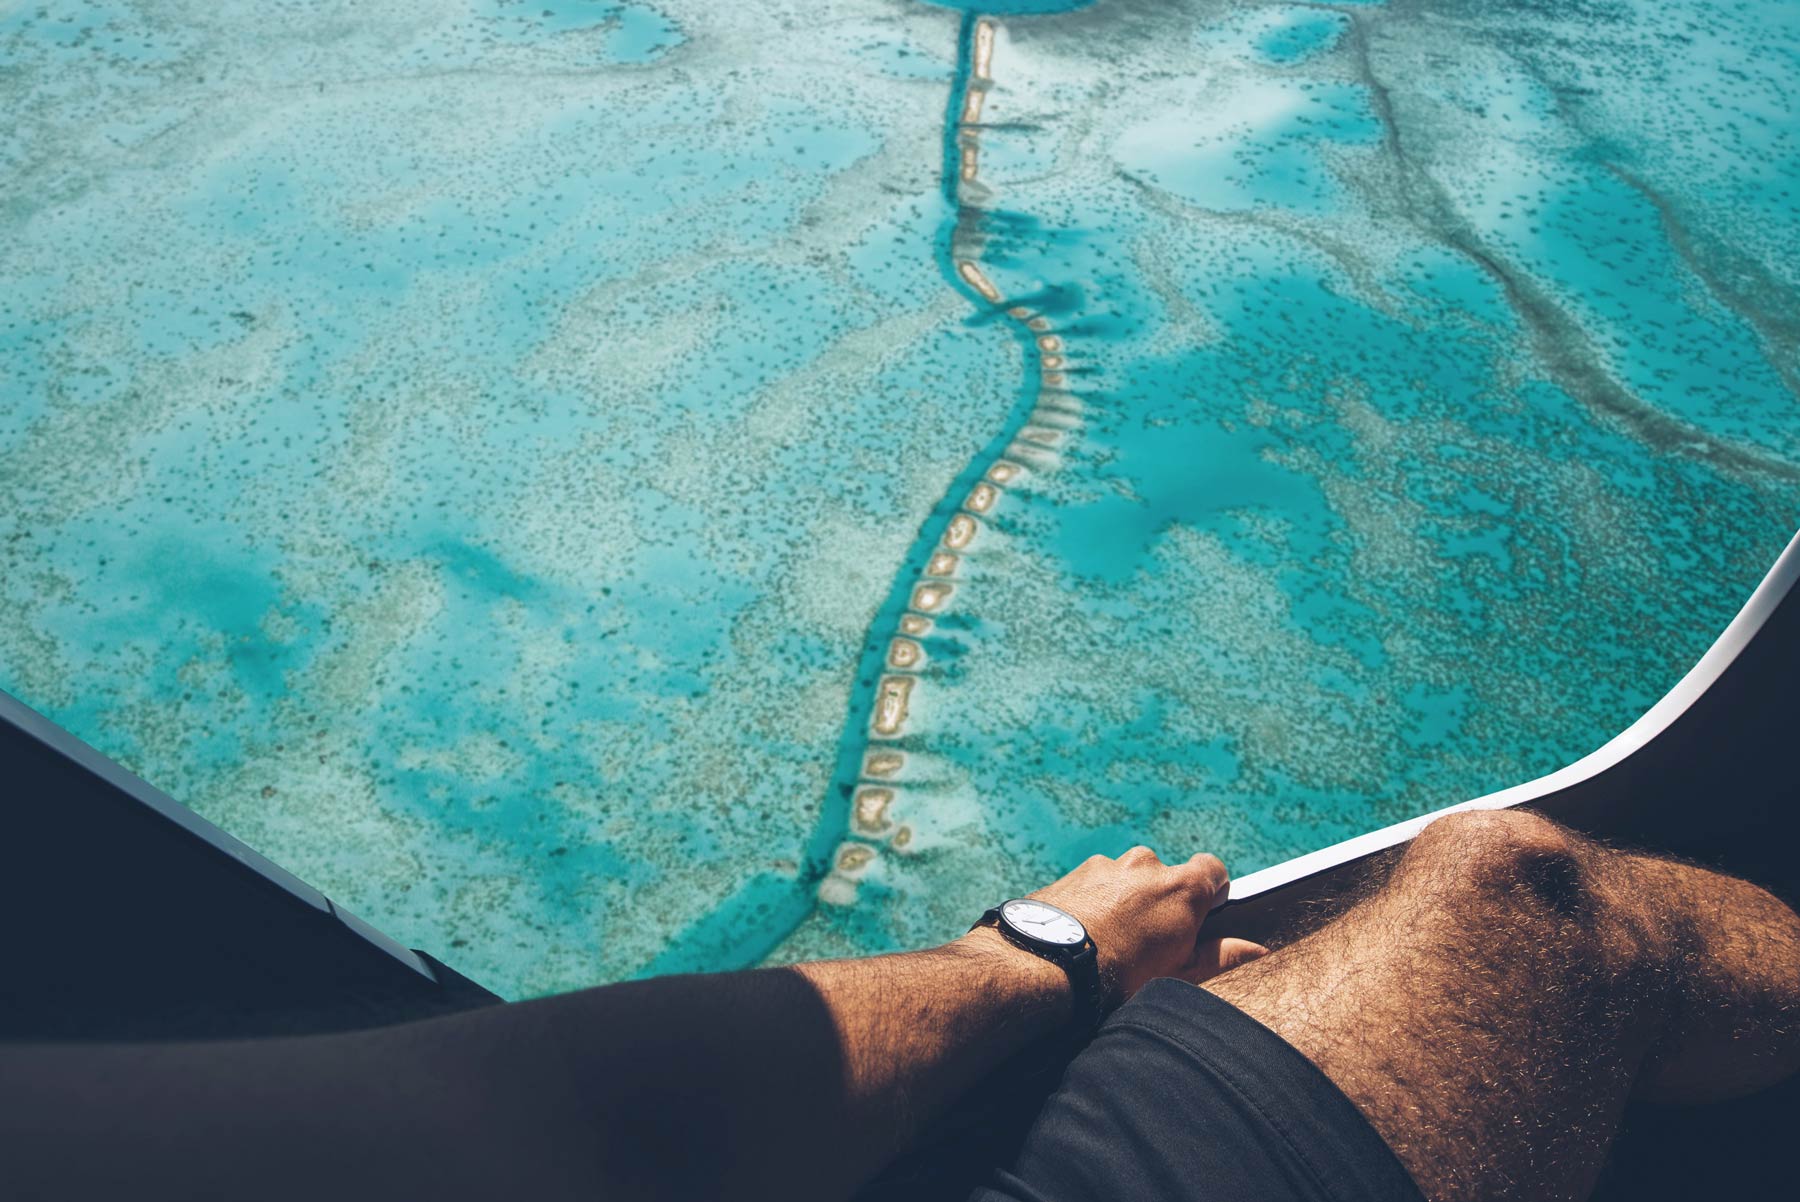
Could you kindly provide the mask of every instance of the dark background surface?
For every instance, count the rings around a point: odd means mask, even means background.
[[[375,1025],[500,1000],[432,959],[396,945],[313,890],[6,695],[0,693],[0,797],[5,819],[0,838],[0,905],[4,905],[4,985],[0,987],[0,1039],[176,1039],[328,1031]]]

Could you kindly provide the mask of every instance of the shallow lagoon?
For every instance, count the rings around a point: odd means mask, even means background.
[[[0,684],[394,934],[514,996],[635,974],[913,944],[953,934],[986,905],[1102,849],[1217,850],[1237,872],[1555,767],[1600,743],[1675,680],[1737,608],[1800,514],[1796,64],[1800,18],[1787,4],[1097,4],[1067,12],[994,14],[894,0],[829,5],[468,1],[435,5],[37,4],[0,10],[0,225]]]

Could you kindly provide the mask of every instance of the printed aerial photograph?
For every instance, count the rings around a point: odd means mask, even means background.
[[[897,953],[958,939],[987,908],[1138,844],[1174,863],[1211,852],[1238,878],[1557,772],[1629,729],[1709,654],[1800,528],[1800,4],[1757,0],[11,0],[0,23],[0,691],[59,739],[319,892],[352,921],[514,1002],[614,983]]]

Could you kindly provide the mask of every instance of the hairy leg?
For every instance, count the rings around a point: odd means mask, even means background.
[[[1800,1068],[1800,918],[1766,892],[1748,883],[1682,863],[1603,848],[1535,815],[1510,811],[1455,814],[1427,827],[1398,860],[1385,884],[1326,927],[1204,986],[1279,1033],[1324,1070],[1361,1109],[1433,1202],[1479,1199],[1580,1199],[1590,1192],[1628,1098],[1692,1102],[1747,1093]]]

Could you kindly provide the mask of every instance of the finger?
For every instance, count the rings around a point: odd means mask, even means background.
[[[1130,848],[1119,857],[1118,863],[1125,866],[1136,867],[1155,865],[1161,866],[1162,862],[1155,851],[1147,846],[1139,845]]]
[[[1229,883],[1229,873],[1222,861],[1211,853],[1199,853],[1189,859],[1181,870],[1189,877],[1187,882],[1193,890],[1198,914],[1203,916],[1221,901]]]
[[[1196,984],[1266,955],[1271,950],[1262,945],[1239,938],[1207,939],[1197,945],[1194,957],[1182,975],[1184,979]]]

